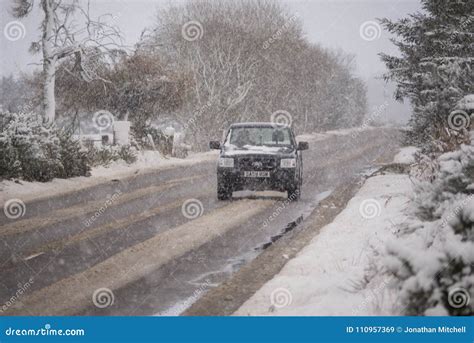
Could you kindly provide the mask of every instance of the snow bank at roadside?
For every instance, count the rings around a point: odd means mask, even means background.
[[[411,183],[407,175],[384,175],[370,178],[332,223],[324,227],[314,239],[271,280],[267,283],[237,311],[234,315],[269,315],[286,316],[333,315],[337,316],[352,315],[394,315],[393,306],[396,296],[389,286],[389,280],[385,276],[373,275],[371,265],[377,257],[375,251],[384,245],[386,240],[392,237],[396,226],[405,219],[409,196],[413,193]]]
[[[144,151],[139,153],[137,160],[135,163],[129,165],[123,161],[118,161],[107,167],[102,166],[94,168],[91,172],[91,177],[121,177],[136,173],[138,171],[144,172],[158,169],[190,164],[198,163],[215,159],[218,153],[216,151],[212,151],[200,153],[190,153],[188,157],[184,159],[163,156],[157,151]]]
[[[407,164],[411,164],[415,163],[415,154],[420,151],[420,149],[416,147],[412,146],[401,148],[400,151],[397,155],[396,154],[393,161],[394,163]]]
[[[341,136],[348,135],[365,131],[369,130],[378,129],[378,127],[364,126],[366,127],[358,127],[348,128],[344,129],[332,130],[325,132],[325,134],[332,135]]]
[[[21,180],[20,183],[7,180],[0,182],[0,203],[3,206],[4,201],[11,198],[20,198],[24,202],[45,197],[54,196],[74,191],[107,182],[113,179],[119,179],[140,173],[146,173],[154,170],[165,169],[177,166],[183,166],[216,159],[218,152],[214,151],[190,154],[186,159],[170,158],[166,158],[156,151],[146,151],[139,154],[137,162],[129,165],[122,161],[113,162],[110,166],[106,167],[101,166],[91,169],[91,177],[76,177],[68,179],[55,179],[49,182],[29,182]]]
[[[405,222],[409,213],[410,198],[413,194],[412,183],[407,175],[389,174],[369,178],[364,185],[332,223],[322,228],[320,233],[293,259],[283,268],[281,272],[268,282],[241,307],[234,315],[310,316],[319,315],[349,316],[354,315],[398,315],[396,303],[397,295],[391,286],[391,281],[388,276],[378,274],[374,265],[387,241],[394,238],[399,226]],[[414,149],[402,149],[405,156]]]

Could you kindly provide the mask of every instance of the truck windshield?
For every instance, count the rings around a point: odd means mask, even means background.
[[[231,129],[226,141],[226,144],[234,145],[238,147],[255,146],[292,146],[292,139],[289,128],[258,127],[238,127]]]

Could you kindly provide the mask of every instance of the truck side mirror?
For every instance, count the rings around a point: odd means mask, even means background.
[[[299,142],[297,148],[297,150],[307,150],[309,149],[309,145],[308,142]]]
[[[210,141],[209,145],[210,149],[220,149],[221,147],[221,145],[219,141]]]

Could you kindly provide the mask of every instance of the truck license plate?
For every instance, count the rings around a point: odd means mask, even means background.
[[[270,172],[268,171],[244,171],[244,177],[252,177],[263,178],[270,177]]]

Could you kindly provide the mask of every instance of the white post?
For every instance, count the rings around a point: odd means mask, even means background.
[[[121,145],[125,145],[129,144],[130,121],[114,121],[113,125],[114,143],[115,144]]]

